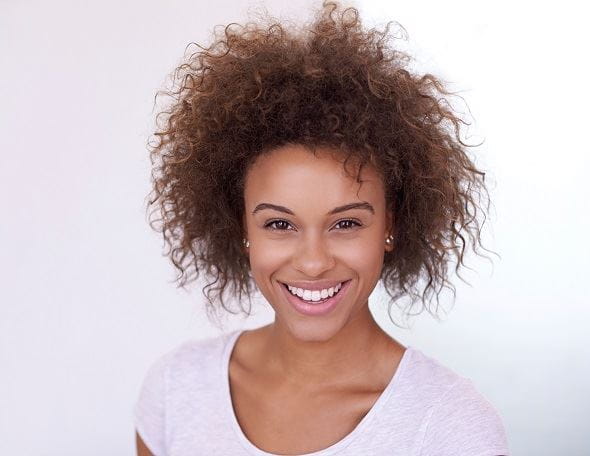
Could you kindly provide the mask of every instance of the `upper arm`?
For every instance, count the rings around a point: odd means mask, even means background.
[[[422,455],[433,455],[450,456],[459,454],[467,456],[484,455],[508,455],[508,445],[505,432],[501,418],[490,402],[476,390],[472,382],[464,379],[458,382],[447,392],[442,400],[432,411],[423,444]]]
[[[136,442],[137,456],[154,456],[147,447],[141,438],[138,432],[136,430]]]
[[[145,377],[138,397],[134,409],[134,421],[138,454],[140,456],[164,456],[166,453],[165,438],[166,416],[166,374],[170,357],[169,355],[164,355],[155,361],[150,367]]]

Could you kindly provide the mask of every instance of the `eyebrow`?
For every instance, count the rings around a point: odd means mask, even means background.
[[[344,212],[353,209],[361,209],[370,211],[373,215],[375,212],[373,206],[367,202],[354,202],[356,203],[351,203],[337,207],[328,212],[326,215],[332,215],[338,213]],[[269,203],[262,203],[257,205],[252,214],[265,209],[271,209],[277,211],[286,213],[291,215],[295,215],[293,211],[283,206],[273,204]]]

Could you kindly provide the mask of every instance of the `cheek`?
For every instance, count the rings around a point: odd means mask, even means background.
[[[380,274],[384,258],[384,249],[379,243],[377,239],[371,238],[359,240],[345,249],[342,250],[342,258],[351,268],[356,270],[360,273],[375,273],[378,271]]]
[[[250,250],[250,266],[253,277],[257,280],[265,280],[265,276],[267,278],[283,266],[288,260],[287,250],[271,243],[267,243],[263,241],[258,241],[256,248]]]
[[[352,242],[341,241],[336,243],[333,253],[338,263],[361,274],[369,274],[376,275],[380,274],[384,257],[384,247],[380,244],[378,236],[368,236],[364,238],[356,239]],[[264,288],[277,271],[288,269],[291,262],[292,249],[285,245],[275,242],[270,242],[261,239],[257,241],[256,248],[251,248],[250,255],[251,274],[258,284]]]

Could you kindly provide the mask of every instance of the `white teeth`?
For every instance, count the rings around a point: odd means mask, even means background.
[[[334,295],[339,291],[342,286],[342,283],[340,283],[334,287],[328,289],[318,290],[306,290],[288,285],[287,286],[291,293],[298,296],[304,300],[311,301],[318,301]]]

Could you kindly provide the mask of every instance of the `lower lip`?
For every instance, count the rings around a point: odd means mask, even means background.
[[[309,303],[292,294],[286,287],[282,282],[279,286],[283,289],[287,299],[295,309],[295,310],[304,315],[309,316],[321,316],[330,313],[344,297],[352,280],[348,280],[342,284],[342,286],[338,293],[334,296],[325,300],[325,301],[317,303]]]

